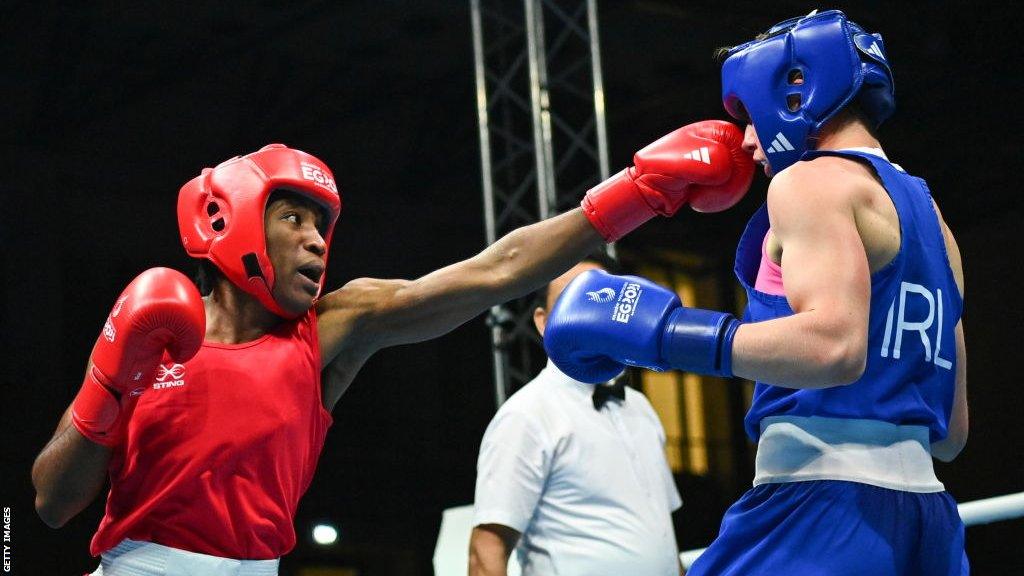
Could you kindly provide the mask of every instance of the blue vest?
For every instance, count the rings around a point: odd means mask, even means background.
[[[901,425],[927,425],[932,442],[945,438],[954,397],[956,365],[955,328],[962,314],[962,300],[947,257],[943,234],[925,181],[909,175],[879,156],[853,151],[813,151],[805,154],[802,160],[828,155],[870,163],[894,204],[900,223],[901,238],[900,249],[894,260],[872,275],[866,368],[861,378],[848,385],[815,390],[787,388],[756,382],[751,408],[745,419],[746,434],[756,441],[760,434],[760,422],[764,417],[781,415],[873,419]],[[753,288],[761,259],[762,242],[770,226],[765,204],[751,218],[737,248],[735,271],[749,298],[744,321],[759,322],[794,314],[785,297],[761,292]]]

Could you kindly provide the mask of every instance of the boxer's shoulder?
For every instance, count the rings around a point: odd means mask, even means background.
[[[858,162],[843,158],[830,156],[822,156],[811,160],[798,162],[779,173],[770,181],[767,198],[769,209],[773,213],[781,210],[786,212],[795,211],[799,213],[819,211],[831,207],[842,208],[855,206],[869,199],[881,186],[867,167]]]
[[[342,348],[353,350],[374,347],[376,318],[381,315],[381,310],[387,308],[404,281],[366,278],[357,278],[319,298],[315,304],[319,339],[323,359],[326,364],[341,352]]]
[[[316,303],[317,313],[322,316],[329,313],[343,313],[359,317],[370,317],[384,315],[393,310],[414,304],[409,301],[413,296],[406,293],[413,281],[398,279],[357,278],[320,298]]]

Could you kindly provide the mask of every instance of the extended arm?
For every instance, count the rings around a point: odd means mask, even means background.
[[[440,269],[415,280],[356,279],[321,299],[317,305],[319,318],[318,327],[324,380],[322,402],[331,411],[367,359],[379,349],[395,345],[426,340],[446,333],[493,305],[515,298],[536,288],[572,265],[603,242],[579,208],[568,213],[513,231],[474,257]]]
[[[603,240],[580,210],[580,209],[513,231],[473,257],[440,269],[415,280],[387,280],[359,279],[327,297],[345,301],[344,305],[364,308],[370,311],[359,332],[363,342],[370,340],[375,349],[430,339],[448,332],[491,306],[525,294],[567,269],[589,252],[603,244]],[[330,311],[323,314],[324,321],[330,321]]]
[[[345,350],[360,350],[351,357],[356,362],[383,347],[426,340],[448,332],[489,307],[530,292],[561,273],[604,242],[616,240],[656,214],[671,215],[684,203],[693,202],[696,209],[717,210],[734,204],[748,189],[753,168],[750,158],[741,148],[742,135],[734,125],[711,120],[681,128],[637,153],[634,166],[618,174],[588,192],[582,208],[513,231],[477,255],[412,281],[359,279],[324,297],[318,304],[322,358],[326,366]],[[350,375],[354,370],[347,368],[340,371]]]

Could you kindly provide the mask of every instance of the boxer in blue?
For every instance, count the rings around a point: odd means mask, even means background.
[[[887,159],[874,131],[894,110],[893,80],[881,36],[866,32],[837,10],[784,21],[752,41],[724,51],[723,101],[729,114],[748,123],[743,146],[771,179],[765,204],[752,218],[738,245],[735,271],[749,298],[742,322],[728,314],[684,307],[675,294],[643,279],[588,271],[566,288],[551,314],[544,340],[549,356],[562,371],[581,381],[603,382],[625,364],[747,378],[757,382],[745,428],[758,445],[753,488],[727,511],[718,537],[691,569],[690,575],[963,575],[970,571],[964,551],[964,530],[954,502],[934,474],[932,457],[949,462],[961,451],[967,437],[966,354],[961,323],[963,275],[958,247],[924,183]],[[610,287],[617,295],[609,300],[589,297]]]

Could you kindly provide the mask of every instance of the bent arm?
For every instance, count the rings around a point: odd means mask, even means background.
[[[857,229],[851,198],[854,192],[840,184],[826,171],[810,173],[799,164],[776,176],[769,190],[768,206],[773,232],[783,248],[782,260],[783,282],[793,315],[768,321],[744,324],[736,331],[733,349],[733,370],[737,376],[792,388],[822,388],[850,383],[859,378],[866,364],[870,293],[870,272],[864,246]]]
[[[71,423],[71,411],[70,406],[61,418],[53,437],[37,457],[32,468],[32,481],[36,491],[35,506],[40,518],[50,527],[59,528],[89,505],[103,488],[111,455],[111,449],[86,439]]]
[[[951,412],[947,438],[931,445],[931,450],[934,457],[945,462],[950,462],[962,451],[967,441],[969,425],[966,387],[967,383],[965,339],[961,320],[956,327],[956,374],[954,400]],[[933,203],[934,209],[938,215],[944,239],[949,264],[961,296],[965,295],[965,286],[962,260],[958,245],[948,226],[947,226],[937,205]]]
[[[520,536],[519,532],[512,528],[499,524],[483,524],[473,528],[470,542],[469,559],[469,576],[506,576],[508,559]]]
[[[528,293],[566,270],[605,241],[578,208],[564,214],[514,230],[475,256],[443,268],[412,281],[358,279],[324,298],[320,314],[322,351],[325,365],[340,352],[343,335],[323,337],[335,325],[346,325],[345,318],[359,318],[348,325],[358,328],[358,337],[363,345],[373,349],[426,340],[445,334],[490,307]]]
[[[931,452],[934,457],[944,462],[951,462],[965,447],[968,435],[969,424],[966,387],[967,383],[965,341],[961,322],[956,325],[956,380],[953,404],[948,427],[948,434],[945,439],[931,444]]]

